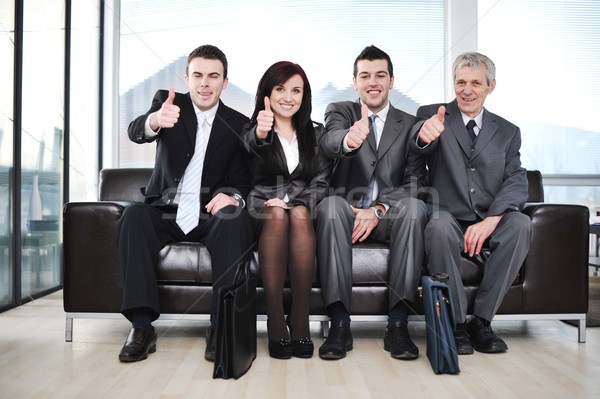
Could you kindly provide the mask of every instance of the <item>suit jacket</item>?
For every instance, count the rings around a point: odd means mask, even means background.
[[[304,205],[310,210],[314,208],[318,202],[326,196],[332,168],[332,161],[323,155],[318,145],[319,140],[324,130],[323,125],[317,123],[315,130],[317,145],[314,150],[317,157],[317,171],[313,176],[307,177],[304,172],[301,155],[299,165],[290,174],[287,166],[285,156],[279,140],[279,136],[271,131],[265,140],[257,140],[256,135],[256,126],[249,128],[244,134],[244,140],[247,150],[252,158],[252,188],[248,201],[250,210],[258,210],[264,207],[264,202],[269,199],[276,198],[283,199],[287,193],[289,205]],[[280,170],[270,170],[262,155],[267,151],[273,151],[281,166]]]
[[[354,102],[348,101],[328,104],[325,114],[326,131],[320,142],[321,148],[326,156],[336,159],[331,181],[331,188],[336,190],[334,194],[344,196],[353,206],[359,206],[371,176],[375,173],[378,186],[378,198],[373,202],[389,205],[409,196],[416,197],[418,189],[425,183],[425,164],[423,159],[410,151],[409,141],[411,128],[416,121],[415,117],[390,105],[378,150],[372,133],[359,148],[345,154],[343,148],[343,140],[352,125],[361,118],[361,105],[358,100]]]
[[[175,93],[174,104],[180,107],[180,116],[178,122],[171,128],[162,128],[156,137],[150,138],[144,136],[146,118],[152,113],[158,110],[168,97],[168,91],[159,89],[154,96],[151,107],[145,114],[138,117],[129,125],[128,132],[129,138],[136,143],[156,142],[156,152],[154,169],[147,185],[141,189],[145,197],[145,202],[155,205],[164,205],[172,203],[186,168],[194,153],[197,127],[198,123],[190,95]],[[244,125],[249,121],[247,117],[219,102],[207,145],[202,174],[201,211],[206,212],[204,206],[220,191],[230,194],[237,193],[246,198],[250,187],[250,177],[248,165],[240,136]]]
[[[521,167],[520,155],[521,137],[519,128],[506,120],[484,109],[482,125],[473,151],[456,99],[448,104],[436,104],[420,107],[416,117],[426,120],[436,113],[440,105],[446,105],[445,128],[438,139],[421,149],[417,143],[417,136],[423,121],[415,125],[411,142],[414,151],[425,156],[429,172],[429,180],[434,192],[430,199],[439,199],[440,210],[449,211],[456,219],[468,221],[499,215],[511,211],[521,211],[526,201],[528,190],[527,185],[526,170]]]

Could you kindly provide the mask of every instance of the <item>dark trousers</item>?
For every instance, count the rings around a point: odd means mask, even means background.
[[[217,294],[220,288],[232,283],[238,264],[250,260],[253,250],[252,225],[247,211],[234,206],[227,206],[213,216],[202,215],[197,227],[185,235],[175,222],[176,208],[170,207],[157,207],[146,204],[133,204],[125,209],[122,216],[116,223],[118,252],[123,281],[123,297],[121,311],[125,317],[131,320],[131,309],[140,308],[149,308],[153,313],[153,321],[160,315],[160,306],[157,277],[157,264],[160,250],[168,243],[182,241],[203,243],[207,248],[211,256],[213,289],[213,297],[211,305],[211,322],[216,323],[217,307]]]

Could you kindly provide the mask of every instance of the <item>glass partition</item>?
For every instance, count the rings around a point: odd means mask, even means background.
[[[22,297],[24,298],[57,286],[61,284],[59,220],[62,208],[62,151],[64,120],[65,1],[61,0],[24,1],[23,66],[21,152],[22,159],[21,212],[21,238],[22,246],[21,283]]]
[[[13,261],[13,255],[12,250],[13,242],[12,227],[13,223],[12,212],[14,189],[12,182],[13,154],[13,104],[15,39],[14,34],[14,5],[13,1],[2,0],[0,10],[0,64],[0,307],[12,304],[15,300],[13,288],[14,278],[12,265]]]

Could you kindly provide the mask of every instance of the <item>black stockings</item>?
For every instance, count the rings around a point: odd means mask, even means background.
[[[262,230],[259,241],[259,260],[267,307],[269,338],[275,342],[283,338],[290,338],[284,317],[283,298],[283,290],[288,267],[292,296],[292,306],[290,314],[291,328],[291,338],[295,340],[310,336],[308,319],[309,315],[309,301],[315,264],[315,234],[312,221],[307,208],[298,205],[289,210],[277,206],[264,208],[261,213]]]

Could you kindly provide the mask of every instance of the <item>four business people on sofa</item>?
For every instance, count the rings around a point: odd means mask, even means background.
[[[122,312],[133,324],[118,359],[124,362],[143,360],[156,349],[156,334],[151,323],[161,314],[155,270],[159,250],[170,241],[202,241],[212,256],[214,292],[232,281],[236,264],[248,261],[256,244],[264,288],[268,319],[269,355],[275,358],[312,357],[314,348],[308,325],[309,301],[316,255],[321,286],[331,325],[328,336],[319,349],[321,359],[342,359],[353,346],[351,329],[352,243],[381,242],[389,244],[389,311],[383,346],[395,359],[417,359],[419,351],[409,336],[407,319],[415,301],[421,273],[448,273],[458,323],[455,336],[459,354],[503,352],[506,346],[489,325],[528,251],[530,230],[529,219],[520,213],[527,196],[527,183],[519,152],[521,141],[519,128],[484,108],[485,99],[495,88],[495,66],[490,59],[476,52],[459,55],[453,66],[455,101],[420,108],[415,117],[394,107],[388,99],[394,82],[392,61],[386,53],[374,46],[365,47],[354,62],[353,83],[359,100],[329,104],[325,114],[325,126],[311,120],[311,91],[307,76],[299,65],[284,61],[273,64],[259,81],[254,112],[250,120],[223,104],[219,96],[227,84],[227,58],[218,48],[206,44],[190,52],[185,76],[190,92],[182,94],[158,90],[149,111],[134,120],[128,129],[130,139],[138,143],[157,142],[156,165],[144,192],[147,201],[127,208],[117,224],[118,247],[124,285]],[[460,277],[460,258],[478,255],[484,247],[490,252],[471,317],[467,320],[466,296]],[[214,327],[218,316],[214,299],[204,358],[214,360]],[[287,319],[283,305],[283,287],[287,275],[291,284],[292,304]],[[416,198],[426,185],[430,186],[426,202]]]

